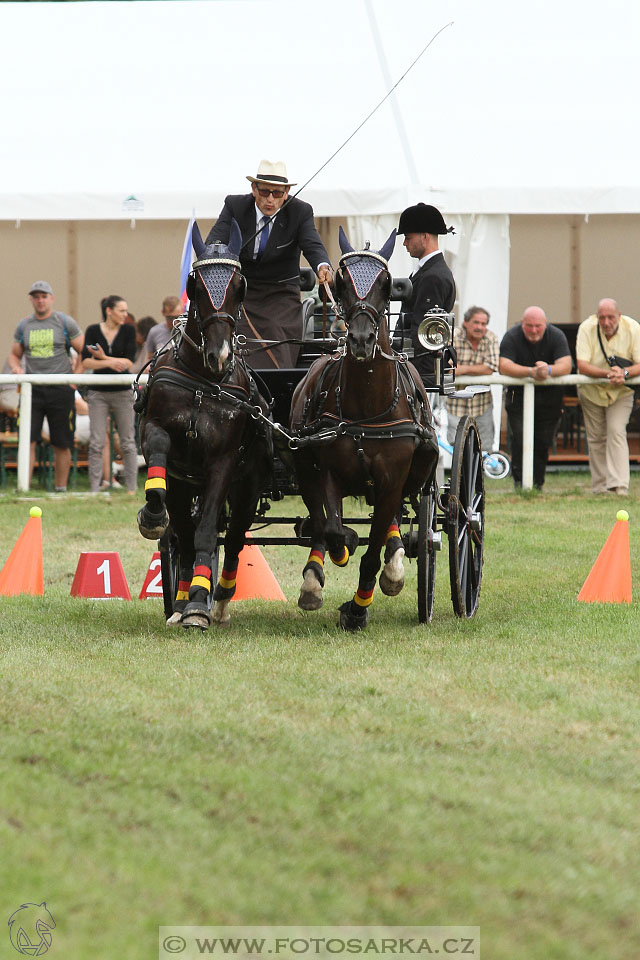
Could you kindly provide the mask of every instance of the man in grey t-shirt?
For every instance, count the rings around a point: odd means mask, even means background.
[[[73,372],[70,354],[71,347],[80,355],[84,345],[84,337],[76,321],[71,317],[53,309],[53,290],[47,281],[35,281],[28,292],[33,306],[33,314],[21,320],[16,329],[9,359],[11,371],[16,374],[23,373],[21,361],[24,356],[26,373],[58,374]],[[66,385],[33,385],[32,394],[30,483],[35,462],[35,446],[41,435],[43,420],[46,415],[49,424],[51,441],[54,448],[55,489],[59,492],[66,491],[75,431],[74,389]]]
[[[164,320],[151,329],[147,337],[145,347],[147,354],[147,359],[151,359],[157,351],[162,349],[170,340],[173,332],[174,322],[185,312],[180,298],[172,295],[164,298],[162,306],[162,312]]]

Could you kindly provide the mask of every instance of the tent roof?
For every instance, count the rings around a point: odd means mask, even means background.
[[[244,192],[262,157],[286,160],[291,178],[303,183],[315,173],[399,79],[439,29],[449,23],[372,118],[316,177],[303,194],[320,216],[394,213],[422,198],[450,213],[640,213],[640,171],[637,127],[639,6],[620,0],[597,6],[580,0],[542,0],[526,6],[507,0],[394,0],[326,0],[321,4],[291,0],[251,0],[116,2],[0,3],[3,56],[0,63],[0,219],[74,219],[163,218],[216,217],[228,192]]]

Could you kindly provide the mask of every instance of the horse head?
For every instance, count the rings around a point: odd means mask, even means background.
[[[190,300],[189,313],[185,334],[192,347],[201,355],[205,368],[217,382],[232,372],[234,365],[234,336],[238,317],[246,289],[246,282],[241,270],[239,256],[242,243],[241,231],[236,221],[232,220],[228,245],[217,243],[208,245],[204,243],[197,222],[192,227],[192,242],[196,257],[187,284],[187,294]]]
[[[347,329],[347,348],[352,357],[359,362],[372,361],[378,348],[387,353],[390,348],[386,315],[391,293],[391,276],[388,269],[388,260],[395,246],[396,230],[392,232],[380,251],[371,251],[367,242],[366,249],[357,251],[351,246],[341,226],[339,240],[342,253],[335,279],[336,293]]]

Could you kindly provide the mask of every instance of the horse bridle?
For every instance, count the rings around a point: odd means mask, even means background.
[[[235,315],[219,309],[223,304],[230,284],[236,273],[240,276],[246,291],[246,280],[241,271],[240,261],[232,258],[214,257],[194,261],[187,285],[191,286],[194,296],[190,296],[190,303],[201,341],[200,345],[196,344],[183,329],[182,336],[203,358],[203,364],[207,366],[205,355],[205,330],[213,321],[224,321],[231,327],[232,349],[235,349],[235,334],[244,295],[242,295]],[[199,275],[214,311],[203,324],[195,297],[195,284]],[[214,270],[215,267],[225,267],[224,271]]]

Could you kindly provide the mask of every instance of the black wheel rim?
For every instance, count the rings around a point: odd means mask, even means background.
[[[453,452],[448,509],[448,529],[451,593],[453,607],[457,616],[468,618],[475,614],[479,600],[483,559],[484,523],[484,477],[480,441],[475,421],[465,416],[459,423]]]
[[[179,558],[177,540],[170,525],[159,541],[159,547],[161,562],[161,570],[164,610],[166,620],[171,617],[174,611],[174,603],[178,588],[179,568]]]
[[[418,583],[418,618],[420,623],[431,622],[433,614],[435,587],[436,563],[436,551],[434,546],[433,537],[436,527],[436,500],[433,490],[427,495],[423,495],[420,500],[418,516],[418,540],[417,561]]]

